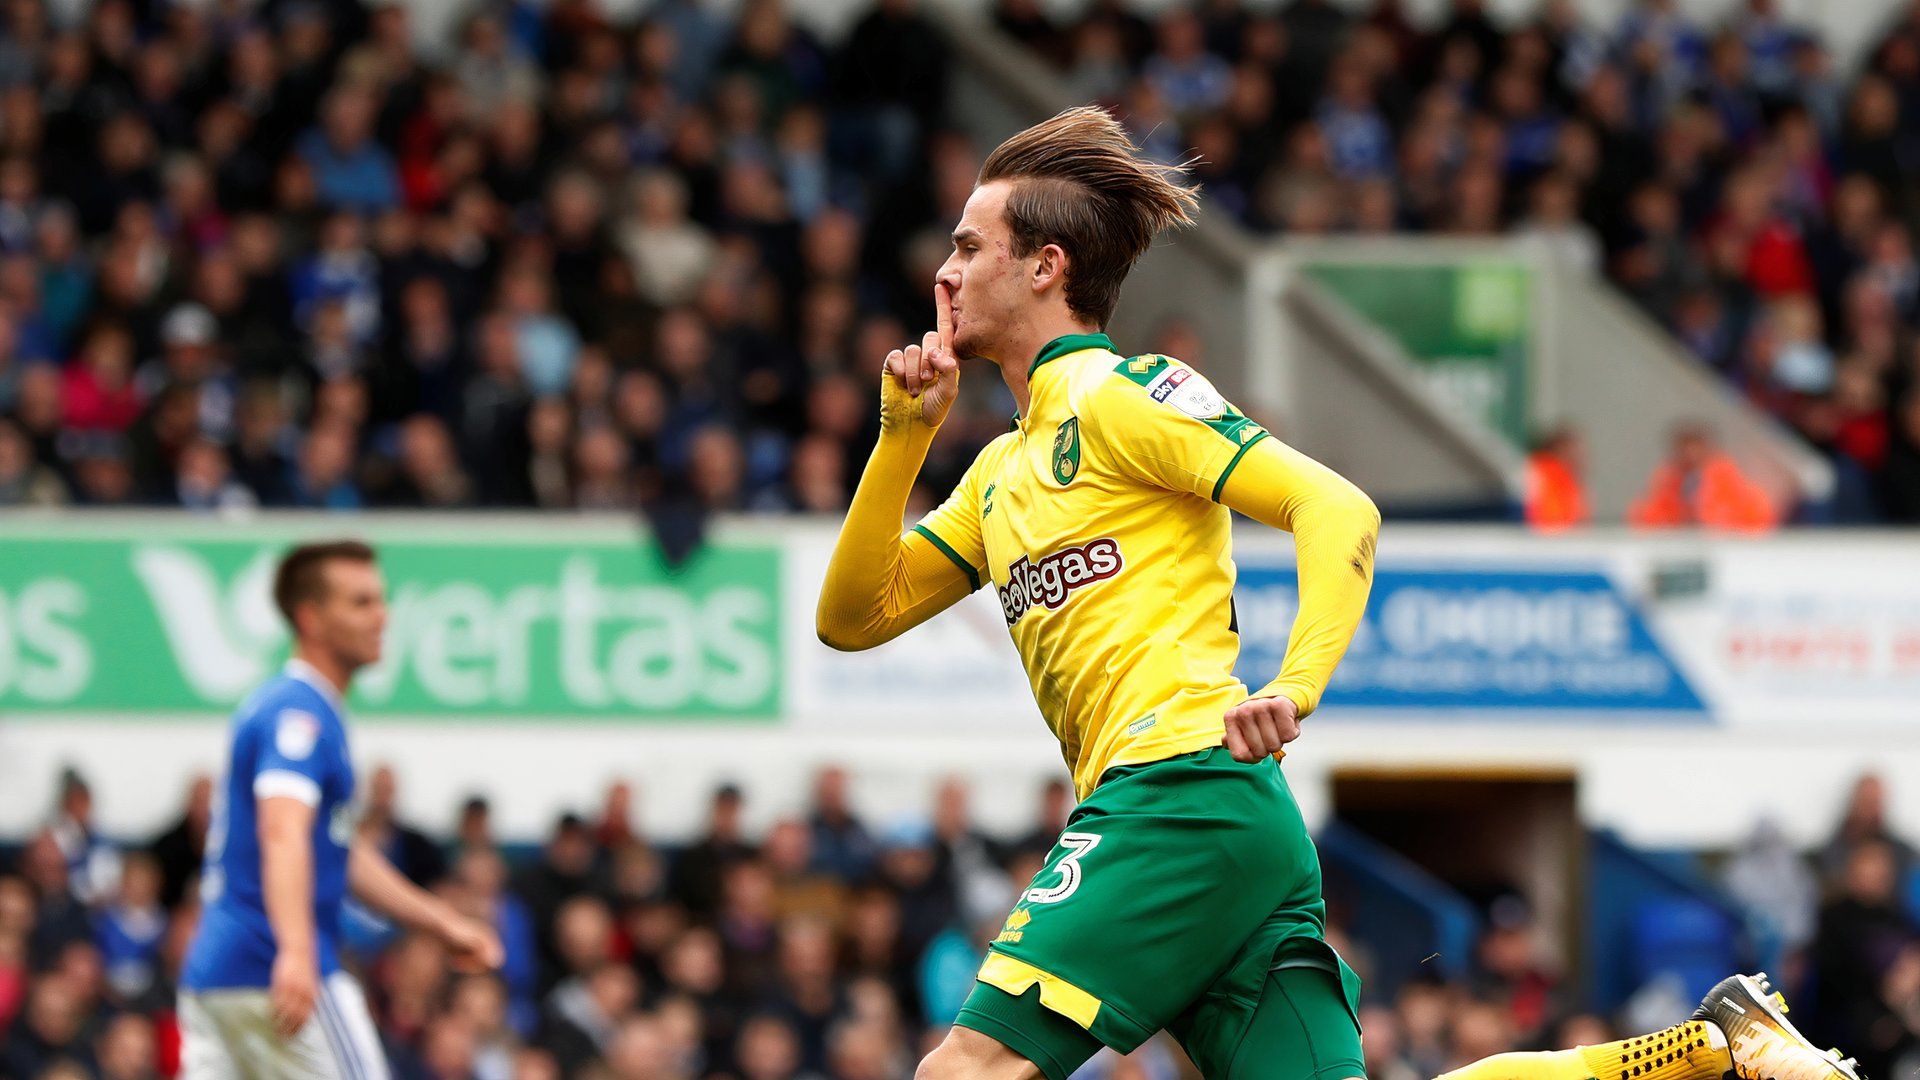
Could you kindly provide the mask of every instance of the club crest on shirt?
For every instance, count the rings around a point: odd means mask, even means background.
[[[1196,419],[1211,420],[1222,416],[1227,408],[1225,400],[1204,376],[1189,368],[1170,365],[1146,384],[1146,389],[1153,400],[1166,404]]]
[[[1058,427],[1053,447],[1052,464],[1054,479],[1063,486],[1071,483],[1076,476],[1080,465],[1080,445],[1077,417],[1070,417]]]
[[[320,729],[320,720],[311,713],[296,709],[286,709],[281,712],[276,725],[275,746],[280,755],[290,760],[303,760],[310,756],[316,745]]]

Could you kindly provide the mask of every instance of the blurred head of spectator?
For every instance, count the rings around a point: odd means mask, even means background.
[[[492,850],[496,844],[492,831],[490,802],[483,796],[471,796],[462,803],[456,825],[456,834],[460,845],[463,849],[482,850]]]
[[[179,505],[189,509],[207,511],[231,511],[248,509],[256,504],[255,497],[245,486],[233,478],[226,451],[219,443],[209,439],[201,438],[189,442],[181,451],[177,467],[175,490]]]
[[[140,1013],[124,1012],[114,1016],[108,1021],[96,1040],[95,1053],[101,1080],[157,1080],[157,1044],[154,1022]]]
[[[740,441],[732,432],[718,426],[707,426],[694,433],[688,447],[688,476],[692,493],[700,506],[711,511],[730,510],[742,505],[745,476],[745,461]]]
[[[80,431],[70,440],[64,440],[77,502],[81,505],[104,506],[123,506],[132,502],[136,491],[136,482],[129,458],[130,452],[126,439],[117,433],[101,431]]]
[[[134,339],[125,326],[113,322],[101,322],[83,335],[76,362],[68,366],[62,397],[65,407],[64,426],[85,431],[125,431],[139,417],[141,409],[140,395],[133,383],[134,359]]]
[[[24,1009],[16,1022],[17,1028],[6,1041],[4,1062],[14,1076],[37,1076],[64,1057],[83,1062],[89,1058],[84,1040],[87,1001],[64,976],[49,972],[40,974],[30,989]]]
[[[579,432],[574,445],[574,504],[583,509],[628,510],[636,504],[631,467],[630,445],[613,428],[602,425]]]
[[[427,414],[416,414],[405,421],[401,427],[399,454],[402,484],[407,502],[430,508],[449,509],[470,505],[473,500],[473,485],[460,464],[451,433],[439,417]]]
[[[33,445],[20,425],[0,416],[0,507],[59,506],[67,500],[66,485],[52,469],[37,460]]]
[[[1859,776],[1850,788],[1842,814],[1828,843],[1825,859],[1830,870],[1838,870],[1854,846],[1868,840],[1888,842],[1903,861],[1911,858],[1911,851],[1895,837],[1888,825],[1886,782],[1878,773],[1868,772]]]
[[[352,428],[342,421],[334,421],[311,428],[301,446],[292,487],[293,504],[304,507],[343,510],[359,509],[363,501],[353,475],[355,440]]]
[[[791,1023],[776,1014],[760,1013],[750,1017],[742,1024],[736,1039],[734,1054],[743,1080],[785,1080],[798,1072],[801,1065],[801,1049],[798,1037]]]

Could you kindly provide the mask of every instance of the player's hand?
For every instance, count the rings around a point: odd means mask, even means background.
[[[1226,712],[1223,742],[1237,762],[1252,763],[1281,752],[1286,744],[1298,738],[1301,730],[1296,705],[1289,697],[1281,696],[1250,698]]]
[[[890,352],[886,359],[882,383],[882,425],[890,430],[904,424],[917,423],[938,429],[957,398],[959,366],[952,344],[953,326],[950,296],[944,283],[935,283],[936,329],[925,334],[921,343]]]
[[[290,1039],[302,1029],[312,1015],[319,994],[320,980],[317,963],[313,956],[283,950],[278,953],[271,969],[269,995],[272,1020],[276,1032],[283,1038]]]
[[[477,919],[457,915],[450,918],[442,931],[442,940],[449,952],[452,966],[462,974],[482,974],[498,969],[504,961],[504,949],[496,931],[489,925]]]

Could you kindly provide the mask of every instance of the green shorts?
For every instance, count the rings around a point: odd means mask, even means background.
[[[1221,747],[1149,764],[1115,768],[1073,813],[1055,849],[996,937],[957,1023],[1001,1041],[1039,1067],[1050,1080],[1063,1080],[1104,1044],[1126,1054],[1164,1027],[1177,1038],[1209,1080],[1338,1080],[1363,1075],[1357,1019],[1359,980],[1323,939],[1324,913],[1318,856],[1276,761],[1241,765]]]

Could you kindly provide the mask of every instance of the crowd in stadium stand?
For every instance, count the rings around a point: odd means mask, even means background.
[[[1113,0],[1095,2],[1070,26],[1049,22],[1036,0],[1001,0],[998,24],[1051,59],[1076,96],[1114,103],[1155,153],[1171,160],[1198,154],[1197,172],[1214,200],[1256,231],[1295,235],[1416,231],[1459,236],[1531,236],[1573,265],[1604,274],[1675,333],[1688,350],[1750,400],[1796,430],[1836,466],[1838,494],[1802,519],[1843,523],[1920,521],[1920,275],[1912,229],[1920,217],[1920,4],[1904,3],[1856,76],[1842,67],[1819,37],[1782,19],[1776,0],[1742,0],[1720,24],[1696,23],[1675,0],[1634,0],[1609,24],[1588,23],[1569,0],[1542,0],[1533,19],[1509,26],[1493,19],[1482,0],[1453,0],[1440,26],[1414,25],[1398,0],[1378,0],[1362,18],[1327,0],[1294,0],[1269,15],[1228,0],[1174,6],[1150,21]]]
[[[435,837],[399,816],[396,776],[384,767],[369,774],[361,828],[403,872],[499,930],[507,959],[497,976],[454,975],[437,943],[353,918],[348,950],[400,1080],[903,1080],[955,1014],[1016,893],[1039,869],[1071,805],[1063,782],[1043,789],[1028,832],[992,837],[973,824],[963,782],[942,783],[924,816],[864,822],[849,775],[831,766],[817,772],[809,800],[756,834],[744,825],[747,793],[728,786],[715,792],[703,834],[671,849],[636,825],[632,788],[616,782],[589,817],[565,816],[539,848],[506,849],[494,832],[486,800],[471,799]],[[136,1080],[173,1075],[179,1056],[171,990],[195,920],[195,878],[212,814],[210,783],[197,781],[177,822],[146,844],[118,846],[97,832],[85,779],[67,774],[49,824],[0,866],[0,1075],[26,1080]],[[1791,958],[1775,978],[1796,995],[1796,1017],[1858,1055],[1870,1076],[1908,1075],[1920,1061],[1920,931],[1904,893],[1915,852],[1886,829],[1884,787],[1863,777],[1828,845],[1803,857],[1767,826],[1723,863],[1721,881],[1786,947]],[[1557,974],[1550,942],[1513,895],[1492,902],[1470,980],[1413,979],[1392,996],[1369,993],[1361,1016],[1372,1080],[1422,1080],[1492,1052],[1606,1042],[1618,1031],[1662,1026],[1691,1003],[1652,996],[1649,1012],[1606,1018],[1581,1011],[1576,980]],[[1097,1058],[1076,1080],[1176,1080],[1178,1050],[1153,1043],[1129,1059]],[[1337,896],[1330,938],[1367,978],[1375,975],[1366,942],[1342,934]]]
[[[55,22],[73,6],[17,0],[0,19],[0,504],[352,507],[534,507],[833,510],[843,506],[870,439],[875,359],[923,328],[929,282],[982,153],[949,125],[943,33],[907,0],[883,0],[830,47],[796,24],[778,0],[749,0],[729,22],[694,0],[657,0],[638,21],[609,22],[593,0],[484,4],[431,62],[415,48],[407,4],[320,0],[200,5],[101,0],[75,26]],[[1358,19],[1327,0],[1293,0],[1272,15],[1213,0],[1146,18],[1101,0],[1070,25],[1052,24],[1033,0],[1000,0],[997,23],[1053,62],[1076,98],[1112,103],[1152,153],[1196,165],[1211,200],[1258,231],[1522,233],[1613,279],[1751,399],[1801,431],[1839,470],[1839,496],[1814,516],[1840,522],[1920,520],[1920,394],[1913,379],[1920,279],[1911,236],[1920,123],[1920,7],[1898,22],[1853,79],[1822,44],[1754,0],[1721,26],[1693,24],[1670,0],[1640,0],[1611,25],[1588,25],[1562,0],[1521,26],[1497,25],[1475,0],[1454,0],[1444,25],[1422,30],[1386,0]],[[926,473],[936,496],[1005,420],[1004,390],[972,379],[968,402]]]
[[[879,3],[831,50],[792,22],[777,0],[750,0],[728,22],[695,0],[662,0],[642,23],[612,24],[584,0],[478,6],[449,52],[430,65],[415,49],[407,4],[339,0],[222,4],[91,3],[80,26],[55,25],[47,3],[8,3],[0,45],[0,504],[311,507],[530,507],[830,510],[842,507],[869,440],[879,359],[926,319],[932,277],[979,163],[977,149],[945,128],[942,36],[907,0]],[[966,460],[940,458],[930,475],[951,480]]]

